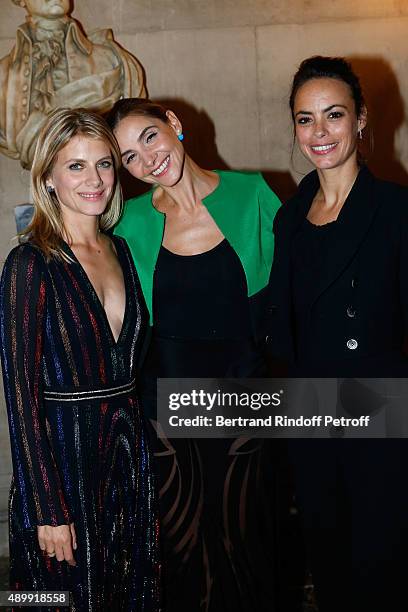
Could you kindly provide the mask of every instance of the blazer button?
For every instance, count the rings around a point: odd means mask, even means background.
[[[357,340],[353,339],[349,339],[346,344],[348,349],[353,350],[354,350],[358,347],[358,343]]]
[[[351,306],[350,305],[347,309],[347,316],[350,318],[354,318],[356,316],[356,312],[354,308]]]

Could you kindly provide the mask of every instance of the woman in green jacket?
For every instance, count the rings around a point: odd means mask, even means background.
[[[153,334],[143,373],[144,408],[155,424],[155,384],[157,377],[259,377],[267,374],[262,348],[267,327],[265,299],[273,255],[273,221],[280,202],[258,173],[208,171],[198,166],[184,151],[181,122],[172,111],[144,99],[126,99],[118,101],[108,119],[120,146],[124,166],[134,177],[152,185],[152,191],[126,202],[123,216],[114,231],[128,240],[149,311]],[[272,553],[273,545],[265,534],[273,531],[270,509],[265,501],[265,475],[261,467],[267,464],[270,479],[270,448],[260,440],[159,440],[155,442],[161,501],[162,533],[164,554],[165,598],[166,611],[244,612],[270,610],[274,598]]]

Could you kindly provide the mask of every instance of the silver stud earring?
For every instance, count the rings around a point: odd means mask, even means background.
[[[46,188],[48,193],[51,194],[55,192],[55,190],[53,186],[49,185]]]

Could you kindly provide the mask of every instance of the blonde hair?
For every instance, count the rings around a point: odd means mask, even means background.
[[[34,207],[33,217],[28,227],[18,235],[28,239],[39,247],[48,259],[55,257],[65,259],[69,259],[62,248],[62,240],[68,237],[63,221],[60,205],[55,193],[47,189],[46,182],[51,173],[59,152],[65,147],[74,136],[80,135],[97,140],[101,140],[107,144],[111,152],[115,171],[115,182],[112,197],[105,210],[99,219],[99,226],[101,230],[107,230],[116,224],[120,216],[122,208],[122,195],[117,173],[121,164],[121,157],[119,148],[115,138],[103,118],[95,113],[84,109],[72,109],[62,108],[54,111],[49,115],[39,134],[34,156],[31,172],[31,189]]]

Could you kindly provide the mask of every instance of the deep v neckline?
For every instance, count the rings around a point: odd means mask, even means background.
[[[118,248],[119,241],[117,241],[115,236],[109,236],[115,247],[117,257],[122,271],[125,294],[125,305],[121,327],[117,339],[115,339],[106,311],[100,299],[98,294],[85,269],[69,245],[63,240],[64,247],[68,254],[78,266],[81,275],[90,292],[94,297],[96,304],[100,311],[111,342],[114,346],[118,346],[122,341],[122,337],[124,334],[129,305],[129,294],[125,277],[125,271],[122,257],[121,244]]]

